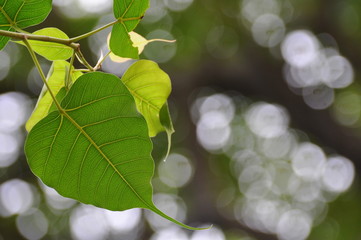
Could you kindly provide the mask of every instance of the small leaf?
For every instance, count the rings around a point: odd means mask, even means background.
[[[17,27],[21,29],[38,24],[45,20],[52,8],[52,0],[0,0],[0,29],[8,31],[16,31]],[[0,50],[4,47],[10,39],[9,37],[0,36]]]
[[[136,110],[134,100],[125,86],[116,76],[99,72],[95,72],[82,75],[73,85],[61,103],[60,111],[54,111],[35,125],[28,135],[25,146],[25,151],[31,170],[47,185],[54,188],[63,196],[73,198],[84,203],[116,211],[139,207],[148,209],[173,222],[183,227],[194,230],[199,229],[187,226],[166,215],[155,206],[152,200],[153,191],[151,181],[154,170],[154,162],[151,156],[152,144],[148,135],[147,125],[144,119]]]
[[[141,54],[148,43],[155,42],[155,41],[166,42],[170,43],[175,42],[175,40],[157,39],[152,39],[148,40],[139,34],[133,31],[129,33],[130,37],[131,40],[134,47],[138,48],[138,54]],[[116,56],[115,54],[111,52],[109,55],[110,59],[114,62],[118,62],[121,63],[131,59],[129,58],[125,58]],[[108,44],[109,46],[109,41],[111,34],[109,34],[108,39]]]
[[[138,111],[144,116],[147,122],[149,130],[149,136],[153,137],[158,133],[165,130],[160,121],[159,113],[161,109],[166,102],[171,92],[171,84],[169,76],[163,71],[159,67],[157,63],[147,60],[140,60],[132,65],[126,72],[121,79],[122,81],[127,87],[135,99]]]
[[[51,61],[58,60],[66,60],[73,56],[73,50],[71,47],[61,44],[52,42],[48,42],[33,40],[28,40],[28,41],[32,47],[33,50],[40,55]],[[46,28],[33,32],[34,35],[48,36],[62,39],[69,39],[69,38],[65,33],[60,30],[56,28]],[[17,41],[17,43],[24,45],[25,44],[21,41]]]
[[[134,47],[132,42],[130,38],[129,32],[133,31],[138,24],[142,17],[144,16],[145,12],[149,7],[149,0],[114,0],[114,16],[118,19],[119,23],[115,24],[113,27],[109,45],[112,52],[116,55],[120,57],[138,59],[138,48]]]
[[[67,61],[54,61],[50,70],[48,74],[47,81],[55,96],[64,85],[65,81],[70,65]],[[50,94],[44,84],[42,92],[39,97],[39,99],[33,112],[26,124],[26,130],[29,131],[33,128],[33,126],[46,116],[48,113],[53,101]],[[71,78],[73,82],[79,77],[80,77],[81,73],[76,71],[72,71]]]
[[[168,103],[166,102],[163,106],[160,111],[160,121],[166,132],[167,136],[168,143],[167,150],[166,154],[164,158],[164,162],[166,160],[170,152],[171,144],[171,137],[174,132],[175,132],[171,118],[169,110]]]

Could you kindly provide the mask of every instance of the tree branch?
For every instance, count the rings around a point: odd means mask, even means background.
[[[64,39],[47,36],[37,35],[24,33],[12,32],[13,31],[0,30],[0,35],[4,36],[21,40],[26,40],[24,39],[30,40],[34,40],[48,42],[52,42],[61,44],[66,45],[76,50],[77,49],[79,48],[79,44],[77,43],[72,42],[70,39]]]

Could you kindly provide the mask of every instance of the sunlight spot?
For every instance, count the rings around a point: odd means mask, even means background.
[[[118,233],[127,232],[134,230],[135,227],[139,226],[142,215],[141,209],[137,208],[133,209],[131,209],[123,211],[113,211],[105,210],[105,217],[107,221],[109,226],[114,233]]]
[[[158,172],[160,180],[165,184],[169,186],[174,188],[178,188],[183,186],[188,183],[191,178],[193,174],[193,169],[190,163],[189,159],[182,155],[174,153],[173,153],[168,156],[168,158],[166,162],[162,162],[158,168]]]
[[[17,92],[10,92],[0,95],[0,131],[5,132],[11,132],[15,131],[24,124],[27,119],[29,115],[29,100],[27,95]]]
[[[329,88],[328,86],[322,85],[317,85],[319,86],[315,86],[307,87],[302,90],[303,98],[306,104],[310,107],[314,109],[320,110],[325,109],[332,105],[335,99],[334,92],[333,88]]]
[[[302,240],[306,239],[310,232],[312,224],[312,221],[308,215],[302,211],[298,210],[290,210],[282,215],[277,227],[277,234],[280,239],[281,240]]]
[[[164,0],[165,5],[172,11],[178,11],[178,12],[186,10],[193,2],[193,0]]]
[[[104,0],[78,0],[80,8],[80,9],[89,13],[98,13],[107,12],[111,10],[112,6],[112,1]]]
[[[150,239],[151,240],[187,240],[189,239],[187,235],[184,230],[179,228],[173,227],[168,227],[170,228],[165,228],[158,231],[154,233]]]
[[[350,62],[345,58],[341,56],[335,55],[337,56],[332,56],[327,59],[325,63],[325,67],[323,69],[323,75],[325,84],[332,88],[344,88],[350,85],[353,81],[354,75],[353,68]]]
[[[307,65],[302,67],[300,67],[290,66],[289,70],[294,83],[293,85],[291,81],[290,85],[294,87],[303,88],[301,87],[315,86],[320,84],[323,83],[322,72],[324,65],[324,61],[323,56],[317,56],[314,60]]]
[[[245,117],[248,125],[254,134],[264,138],[271,138],[280,136],[285,133],[288,127],[289,121],[288,114],[285,109],[277,105],[270,104],[264,103],[258,103],[251,106],[247,112]]]
[[[323,167],[326,162],[326,157],[324,153],[320,147],[311,143],[301,143],[298,147],[293,154],[292,159],[292,167],[296,174],[302,178],[310,180],[315,180],[319,178]]]
[[[249,199],[261,199],[265,197],[268,193],[270,190],[272,186],[272,180],[269,174],[265,174],[260,180],[253,182],[251,184],[244,193]]]
[[[70,220],[69,224],[70,226],[71,234],[75,239],[80,240],[101,240],[105,239],[109,232],[109,230],[104,212],[102,209],[87,205],[80,205],[79,207],[75,208],[72,212],[70,216]]]
[[[219,111],[211,111],[202,115],[197,125],[197,138],[201,145],[208,150],[212,151],[216,151],[221,149],[227,145],[227,141],[229,140],[231,132],[230,125],[229,127],[227,116],[223,113]]]
[[[241,174],[240,174],[238,179],[239,183],[250,183],[254,182],[259,179],[263,176],[265,175],[265,170],[262,166],[258,165],[250,165],[245,167]]]
[[[271,13],[269,14],[279,15],[280,11],[280,7],[278,1],[274,0],[246,0],[242,1],[242,16],[250,23],[254,22],[258,17],[264,14]]]
[[[191,240],[211,240],[209,239],[216,240],[226,240],[225,236],[222,230],[216,226],[211,227],[213,228],[203,231],[193,231],[193,233],[190,239]],[[205,225],[208,226],[210,225]]]
[[[13,164],[17,159],[19,155],[20,143],[19,139],[15,136],[12,134],[4,134],[0,132],[0,168],[8,167],[9,166]]]
[[[150,7],[146,12],[144,17],[141,23],[144,24],[151,24],[156,22],[160,20],[167,15],[168,11],[166,8],[166,7],[163,0],[151,0],[150,3]]]
[[[41,239],[47,234],[48,230],[49,223],[43,212],[37,209],[33,209],[31,210],[25,214],[18,216],[16,220],[16,225],[20,233],[27,239],[32,240],[36,240]]]
[[[342,192],[347,190],[351,185],[353,181],[355,175],[355,171],[353,163],[349,160],[340,156],[336,156],[338,157],[333,157],[329,158],[323,171],[322,176],[322,180],[326,190],[334,192]]]
[[[3,209],[3,210],[0,214],[4,216],[9,216],[17,214],[21,214],[27,211],[33,206],[34,202],[34,193],[30,185],[26,182],[22,180],[18,179],[13,179],[7,181],[0,186],[0,203]]]
[[[268,158],[277,159],[281,158],[286,157],[286,156],[296,144],[296,140],[294,135],[288,132],[284,132],[286,133],[277,137],[271,138],[261,139],[260,145],[259,147],[262,153],[266,155]]]
[[[215,94],[205,98],[200,105],[198,110],[200,115],[206,114],[207,112],[214,111],[218,111],[222,113],[226,118],[228,124],[232,121],[235,114],[235,106],[232,100],[229,96],[222,94]]]
[[[309,202],[316,201],[321,198],[319,197],[321,196],[320,187],[318,183],[316,182],[303,182],[298,186],[297,191],[294,192],[294,197],[297,201],[304,202]]]
[[[298,30],[292,32],[288,34],[282,43],[281,50],[282,48],[282,54],[285,59],[290,65],[298,67],[304,67],[312,62],[317,57],[319,50],[319,42],[311,32],[304,30]]]
[[[270,14],[264,14],[257,18],[254,22],[252,26],[252,34],[254,39],[260,46],[267,47],[269,48],[274,47],[279,44],[282,40],[284,36],[285,32],[285,27],[284,23],[282,19],[276,15]]]

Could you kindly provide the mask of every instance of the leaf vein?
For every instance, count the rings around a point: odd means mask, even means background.
[[[63,177],[64,172],[69,162],[70,158],[71,155],[76,144],[78,140],[81,135],[81,133],[80,131],[76,138],[67,156],[67,158],[65,162],[59,177],[58,181],[58,185],[60,185],[60,183]]]
[[[66,112],[69,112],[80,109],[84,107],[92,104],[98,102],[114,97],[128,96],[125,94],[116,94],[114,95],[109,95],[105,97],[100,98],[89,102],[74,108],[69,109],[65,109]]]
[[[117,116],[115,117],[106,119],[96,122],[87,124],[87,125],[82,126],[83,129],[89,127],[97,125],[103,123],[118,119],[125,118],[140,118],[137,116]]]
[[[55,142],[59,132],[62,126],[63,122],[63,118],[61,115],[60,122],[60,123],[58,127],[52,142],[50,145],[50,147],[48,155],[44,164],[44,168],[43,173],[44,177],[46,175],[46,171],[50,156],[52,152],[53,146]]]
[[[124,141],[129,140],[137,139],[147,141],[147,139],[137,136],[133,136],[135,137],[129,137],[115,140],[110,142],[104,143],[98,146],[100,148],[104,147],[105,146],[120,142]]]
[[[78,179],[78,186],[77,190],[78,198],[80,198],[80,193],[81,179],[83,167],[83,165],[88,154],[89,150],[92,145],[92,143],[90,143],[82,159],[79,170]]]

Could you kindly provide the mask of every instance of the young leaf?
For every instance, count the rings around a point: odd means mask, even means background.
[[[73,198],[85,203],[112,210],[124,210],[137,207],[148,209],[177,224],[189,229],[197,229],[185,225],[171,218],[159,210],[152,201],[153,190],[150,182],[154,171],[154,163],[151,157],[152,144],[148,135],[147,125],[144,119],[136,110],[134,100],[125,86],[116,76],[99,72],[93,72],[81,76],[74,84],[62,101],[59,111],[53,111],[33,128],[28,135],[25,146],[25,151],[31,170],[47,185],[54,188],[63,196]]]
[[[170,43],[175,42],[175,40],[157,39],[152,39],[148,40],[139,34],[133,31],[129,33],[130,37],[131,40],[134,47],[138,48],[138,54],[141,54],[143,51],[146,45],[149,43],[157,41],[166,42]],[[125,58],[116,56],[115,54],[111,52],[109,55],[110,59],[114,62],[120,62],[118,63],[124,62],[130,59],[131,58]],[[109,46],[109,41],[111,34],[109,34],[108,40],[108,44]]]
[[[64,85],[65,79],[68,73],[70,65],[67,61],[54,61],[47,77],[47,82],[55,96]],[[52,104],[53,100],[51,96],[44,85],[42,92],[39,97],[37,104],[32,114],[26,124],[26,131],[30,131],[36,123],[37,123],[47,115]],[[73,82],[79,77],[81,76],[81,73],[72,71],[71,78]]]
[[[146,119],[149,130],[149,136],[153,137],[159,132],[164,130],[159,118],[159,114],[161,109],[166,102],[171,92],[171,84],[169,76],[163,71],[159,67],[157,63],[147,60],[140,60],[133,64],[126,72],[121,79],[134,97],[138,109]]]
[[[175,132],[171,118],[169,110],[168,103],[166,102],[161,109],[159,115],[160,121],[165,130],[167,135],[168,145],[166,154],[164,158],[164,162],[166,160],[170,152],[171,142],[171,137],[174,132]]]
[[[149,8],[149,0],[114,0],[114,16],[118,19],[119,23],[115,24],[113,27],[109,45],[112,52],[116,55],[120,57],[131,58],[136,59],[139,57],[138,52],[138,48],[134,47],[129,35],[129,32],[133,31],[138,24],[140,20],[144,15],[145,11]]]
[[[21,29],[41,23],[47,17],[50,12],[52,8],[52,0],[0,0],[0,30],[15,31],[18,29]],[[4,47],[10,39],[9,37],[0,36],[0,50]]]
[[[28,40],[28,41],[32,47],[33,50],[40,55],[51,61],[58,60],[65,60],[69,59],[72,55],[74,50],[70,47],[62,44],[52,42],[48,42],[33,40]],[[33,32],[34,35],[39,35],[53,37],[63,39],[69,39],[69,38],[65,33],[60,30],[56,28],[46,28]],[[19,41],[20,44],[24,45],[23,41]]]

